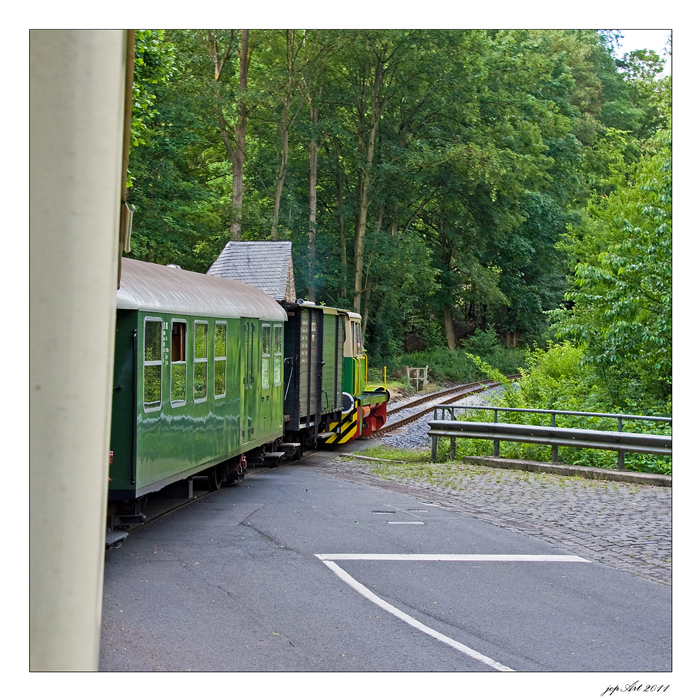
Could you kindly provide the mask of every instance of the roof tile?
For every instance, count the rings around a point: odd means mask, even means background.
[[[288,241],[229,241],[208,271],[207,274],[244,282],[263,291],[278,301],[285,300],[291,302],[297,301],[292,260],[292,243]]]

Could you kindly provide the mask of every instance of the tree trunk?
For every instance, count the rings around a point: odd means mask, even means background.
[[[294,85],[294,66],[295,30],[286,30],[286,85],[282,102],[283,108],[280,126],[281,142],[281,157],[276,180],[274,210],[270,238],[275,241],[278,237],[278,226],[282,192],[285,179],[289,153],[289,131],[294,118],[290,119],[290,115]]]
[[[505,334],[505,343],[507,347],[515,349],[517,345],[519,339],[520,333],[519,331],[505,331],[504,336]]]
[[[368,311],[371,292],[371,280],[368,275],[366,282],[366,287],[364,293],[364,312],[362,318],[362,335],[363,339],[366,338],[366,333],[369,315]]]
[[[337,140],[333,139],[333,149],[336,161],[337,206],[338,214],[338,220],[339,242],[342,273],[342,283],[341,292],[344,299],[348,298],[347,279],[347,246],[344,225],[343,205],[344,207],[343,180]]]
[[[310,145],[310,153],[309,160],[310,164],[309,191],[310,210],[309,225],[309,248],[308,271],[309,275],[308,288],[308,297],[310,301],[316,302],[316,227],[317,205],[317,176],[318,148],[316,132],[315,130],[318,123],[318,107],[311,106],[312,135]]]
[[[366,338],[366,332],[369,316],[371,289],[372,291],[372,280],[370,274],[370,272],[374,258],[374,254],[373,252],[368,265],[368,270],[365,281],[364,302],[363,311],[362,330],[363,338]],[[383,202],[379,209],[376,228],[376,235],[378,236],[381,231],[385,206]]]
[[[248,72],[253,48],[249,48],[249,30],[241,30],[241,45],[239,51],[239,94],[237,113],[238,118],[235,130],[235,151],[232,166],[233,183],[232,190],[232,221],[230,229],[230,241],[241,241],[243,189],[243,174],[245,159],[245,146],[248,112],[245,100],[241,96],[247,88],[248,80]]]
[[[278,226],[280,206],[283,187],[286,174],[289,148],[289,131],[288,127],[289,107],[288,101],[286,99],[284,103],[281,128],[282,152],[275,185],[275,196],[273,218],[270,236],[270,240],[277,240],[278,236]]]
[[[358,221],[356,226],[354,252],[355,256],[354,297],[354,308],[361,313],[362,287],[366,227],[370,200],[371,168],[372,168],[376,138],[382,110],[379,96],[383,84],[384,72],[383,58],[378,58],[375,68],[371,106],[370,128],[366,145],[366,154],[363,171],[361,176],[360,197],[360,207]]]
[[[237,160],[236,147],[231,141],[229,134],[229,125],[225,119],[220,89],[220,83],[224,69],[229,61],[234,42],[234,29],[229,32],[228,45],[224,53],[220,52],[218,41],[212,29],[205,32],[202,32],[206,46],[214,68],[214,91],[219,131],[229,160],[231,164],[234,187],[232,194],[232,221],[236,221],[235,208],[236,195],[235,197],[236,167]],[[233,241],[233,224],[232,222],[231,238]]]
[[[443,309],[446,339],[449,349],[454,351],[457,347],[454,326],[453,315],[451,306],[448,304],[444,304]]]

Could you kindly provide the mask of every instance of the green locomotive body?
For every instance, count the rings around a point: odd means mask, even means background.
[[[359,437],[368,437],[386,424],[389,393],[385,387],[369,388],[368,383],[368,358],[365,352],[362,334],[361,316],[354,312],[345,312],[345,340],[343,348],[344,357],[343,388],[344,393],[353,397],[354,403],[352,411],[347,411],[343,417],[343,423],[340,429],[344,436],[342,442]],[[349,428],[353,421],[357,423],[354,433]]]

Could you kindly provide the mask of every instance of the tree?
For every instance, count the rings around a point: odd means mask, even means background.
[[[227,213],[223,205],[216,132],[210,129],[209,104],[202,71],[192,46],[192,35],[181,32],[165,32],[137,31],[136,38],[137,63],[135,73],[135,95],[148,95],[148,99],[140,98],[133,114],[134,127],[129,166],[131,184],[127,200],[136,207],[131,242],[131,257],[164,264],[175,263],[192,270],[205,271],[211,263],[207,243],[218,252],[221,247],[220,231],[225,224]]]
[[[250,40],[250,30],[229,30],[221,36],[214,30],[203,30],[203,38],[212,63],[215,103],[220,134],[231,166],[232,182],[230,240],[241,240],[241,215],[243,204],[243,174],[246,155],[246,135],[250,106],[246,93],[248,86],[248,76],[254,44]],[[233,92],[223,89],[224,74],[235,70],[232,63],[234,56],[238,59],[238,80],[237,89]]]
[[[572,311],[558,321],[559,336],[572,338],[586,347],[586,362],[593,365],[615,404],[620,406],[627,400],[665,401],[670,395],[672,360],[671,350],[672,242],[671,209],[671,132],[661,131],[647,144],[643,157],[636,166],[629,186],[617,190],[589,214],[595,225],[591,232],[602,237],[606,247],[596,256],[576,263],[573,289],[567,297],[574,305]]]
[[[403,344],[457,347],[478,330],[494,329],[511,347],[546,333],[545,313],[563,301],[567,256],[597,266],[597,256],[618,242],[608,221],[610,197],[628,191],[646,137],[666,124],[671,93],[657,77],[658,62],[650,55],[634,55],[617,65],[605,38],[593,30],[339,30],[179,30],[156,34],[173,59],[173,77],[153,84],[142,81],[150,95],[133,156],[134,252],[136,256],[205,270],[231,236],[253,240],[281,237],[292,240],[299,294],[317,301],[362,311],[372,351],[387,353]],[[563,237],[574,246],[557,246]]]
[[[671,88],[670,75],[662,77],[665,64],[665,60],[653,51],[645,49],[640,49],[625,55],[621,62],[621,66],[626,82],[631,89],[631,101],[640,113],[639,127],[634,135],[640,139],[648,138],[661,128],[669,128],[668,119],[670,115],[670,92]]]
[[[134,80],[132,95],[131,143],[133,148],[144,143],[149,125],[157,114],[155,87],[166,83],[172,79],[174,66],[173,46],[165,40],[165,34],[163,30],[136,30],[135,35]]]

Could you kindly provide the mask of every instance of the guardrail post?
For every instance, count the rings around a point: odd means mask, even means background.
[[[552,445],[551,457],[551,461],[554,465],[558,460],[558,445]],[[551,416],[551,423],[552,427],[556,427],[556,412],[552,411]]]
[[[500,446],[500,440],[496,439],[494,441],[494,453],[493,451],[494,456],[498,457],[499,456]],[[497,411],[498,410],[494,409],[494,423],[497,423]]]
[[[438,437],[433,435],[432,439],[431,462],[434,463],[437,461],[437,449]],[[433,416],[434,420],[438,419],[437,417],[438,407],[435,407]],[[442,408],[442,417],[444,420],[444,408]]]
[[[450,460],[454,460],[456,456],[456,438],[452,437],[450,439]]]
[[[618,451],[618,470],[625,470],[625,455],[624,451]],[[617,417],[618,428],[618,432],[623,432],[623,419],[621,415]]]

